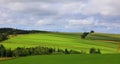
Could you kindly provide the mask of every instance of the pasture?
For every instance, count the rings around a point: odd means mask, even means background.
[[[0,61],[0,64],[119,64],[120,62],[119,60],[120,56],[120,55],[116,54],[117,55],[113,54],[109,54],[105,55],[107,54],[103,55],[105,54],[99,55],[92,55],[88,54],[90,55],[84,55],[80,54],[76,55],[78,54],[74,55],[48,55],[36,56],[22,57],[10,60],[2,61]]]
[[[81,33],[37,33],[33,34],[29,34],[23,35],[19,35],[13,38],[11,38],[1,43],[7,48],[11,48],[13,49],[19,47],[30,47],[39,46],[50,47],[58,49],[58,48],[65,49],[65,48],[69,49],[73,49],[79,51],[83,50],[84,51],[87,53],[89,53],[89,49],[92,48],[92,47],[101,49],[101,52],[104,54],[112,54],[110,53],[114,54],[119,52],[116,51],[118,47],[118,43],[120,42],[120,35],[114,34],[109,34],[97,33],[88,35],[86,39],[81,39],[80,37]]]

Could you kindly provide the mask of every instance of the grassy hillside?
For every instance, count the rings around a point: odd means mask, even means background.
[[[44,56],[37,56],[23,57],[11,60],[1,61],[0,60],[0,64],[119,64],[120,62],[119,60],[120,56],[120,55],[52,55],[48,56],[50,55],[46,55]]]
[[[65,49],[65,48],[69,49],[73,49],[79,51],[81,51],[82,50],[87,52],[88,53],[90,48],[94,47],[96,48],[100,48],[102,53],[116,53],[116,49],[118,48],[118,42],[120,42],[120,35],[108,34],[100,34],[102,33],[97,34],[93,34],[89,35],[86,39],[81,39],[80,36],[82,34],[78,33],[38,33],[34,34],[20,35],[19,35],[16,37],[10,39],[3,42],[1,43],[8,48],[12,48],[13,49],[17,47],[25,47],[40,46],[50,47],[57,48]]]

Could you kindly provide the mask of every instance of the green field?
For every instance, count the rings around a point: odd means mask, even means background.
[[[119,53],[117,52],[116,51],[118,47],[118,43],[120,42],[120,35],[116,34],[107,34],[99,33],[91,34],[85,39],[81,39],[80,37],[81,33],[38,33],[34,34],[29,34],[23,35],[19,35],[13,38],[11,38],[1,43],[7,48],[11,48],[13,49],[17,47],[26,47],[41,46],[48,47],[57,48],[55,49],[59,48],[63,49],[68,48],[66,49],[71,49],[75,50],[80,51],[82,50],[87,52],[88,53],[90,48],[92,48],[92,47],[101,49],[101,51],[103,54],[106,53]]]
[[[50,32],[52,33],[43,33],[27,34],[23,34],[15,36],[17,37],[12,37],[9,39],[5,41],[1,42],[6,48],[10,48],[14,49],[18,47],[33,47],[38,46],[47,47],[51,47],[57,49],[59,48],[64,49],[71,49],[79,51],[83,50],[84,51],[87,53],[89,53],[89,49],[93,47],[95,48],[99,48],[100,49],[102,54],[99,55],[95,54],[85,54],[69,55],[45,55],[35,56],[21,57],[9,60],[1,61],[0,60],[0,64],[120,64],[119,57],[120,59],[120,54],[117,53],[120,53],[118,50],[117,52],[118,46],[118,45],[120,42],[120,35],[118,34],[113,34],[97,33],[92,34],[88,35],[86,39],[81,39],[80,37],[81,33],[54,33]]]
[[[120,64],[119,58],[120,60],[120,55],[112,55],[110,54],[106,55],[102,54],[104,55],[50,55],[36,56],[23,57],[11,60],[1,61],[0,64]]]

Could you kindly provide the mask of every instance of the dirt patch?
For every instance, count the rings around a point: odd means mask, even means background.
[[[0,58],[0,61],[7,60],[14,59],[11,57],[3,57],[5,58]]]

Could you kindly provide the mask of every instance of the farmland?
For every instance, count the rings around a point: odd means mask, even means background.
[[[120,56],[120,55],[116,54],[117,55],[110,54],[106,55],[102,54],[104,55],[81,55],[83,54],[79,55],[80,54],[76,55],[50,55],[36,56],[23,57],[15,59],[3,61],[0,62],[0,64],[92,64],[90,63],[95,64],[119,64],[120,62],[119,60]]]
[[[84,51],[87,53],[89,53],[89,49],[92,48],[92,47],[101,49],[101,52],[104,54],[119,53],[117,52],[116,51],[118,47],[118,43],[120,42],[119,38],[120,40],[120,35],[114,34],[110,34],[98,33],[87,35],[89,36],[85,39],[81,39],[80,37],[81,33],[56,33],[50,32],[52,33],[37,33],[33,34],[19,35],[15,37],[9,39],[1,43],[7,48],[11,48],[13,49],[19,47],[30,47],[39,46],[50,47],[58,49],[58,48],[65,49],[65,48],[69,49],[73,49],[79,51],[83,50]]]
[[[44,55],[34,56],[20,57],[16,58],[18,57],[12,59],[11,57],[10,59],[4,58],[0,58],[1,59],[0,64],[32,64],[39,64],[37,63],[46,64],[90,64],[88,63],[97,64],[118,64],[120,63],[119,59],[120,55],[119,54],[118,45],[120,41],[120,35],[118,34],[113,34],[97,33],[89,34],[86,39],[81,39],[80,35],[83,33],[60,33],[50,32],[48,33],[42,33],[24,34],[20,34],[14,37],[10,37],[9,39],[2,42],[0,44],[2,44],[8,49],[10,48],[14,50],[15,48],[20,47],[27,47],[25,48],[40,46],[44,47],[48,47],[58,49],[58,48],[62,49],[66,49],[67,47],[68,51],[70,49],[75,50],[80,52],[83,51],[87,53],[87,54],[71,54],[67,55],[63,54],[53,55]],[[93,47],[97,49],[98,48],[100,49],[102,54],[88,54],[90,49]]]

